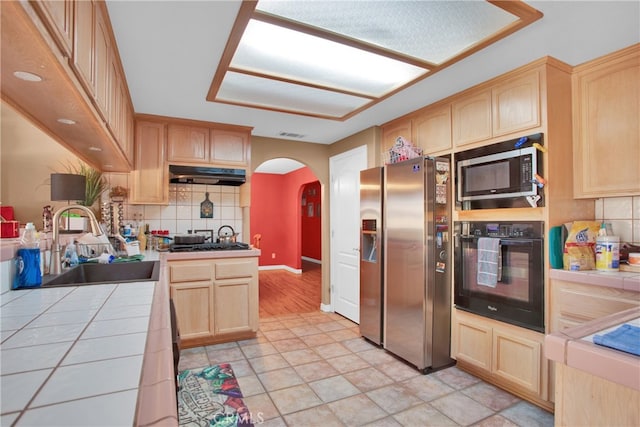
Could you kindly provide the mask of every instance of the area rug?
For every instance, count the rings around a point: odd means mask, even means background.
[[[226,363],[195,369],[181,371],[178,376],[179,385],[178,398],[178,411],[179,425],[187,427],[214,427],[253,426],[250,413],[243,401],[243,396],[230,364]]]

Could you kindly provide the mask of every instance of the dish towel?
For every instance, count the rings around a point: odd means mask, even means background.
[[[497,286],[499,266],[500,239],[496,238],[491,238],[479,237],[477,244],[478,249],[477,272],[477,284],[494,288]]]
[[[612,331],[602,335],[594,335],[593,340],[596,344],[612,348],[640,356],[640,327],[627,324],[625,324]]]

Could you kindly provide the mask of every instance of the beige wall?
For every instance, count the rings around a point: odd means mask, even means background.
[[[0,160],[2,168],[0,178],[0,203],[15,206],[18,221],[24,222],[34,222],[39,230],[42,226],[42,207],[51,203],[50,196],[49,177],[52,172],[65,172],[64,165],[71,161],[76,162],[78,158],[37,128],[6,104],[1,103],[2,115],[0,147]],[[322,302],[326,305],[330,304],[330,254],[329,157],[366,144],[368,153],[368,165],[372,167],[379,164],[380,152],[380,128],[374,127],[365,130],[329,145],[260,137],[254,136],[251,142],[251,172],[264,162],[271,159],[284,157],[299,161],[309,167],[320,181],[322,188],[322,259],[326,261],[322,265]],[[54,207],[60,207],[62,202],[55,202]],[[250,211],[246,208],[245,215]],[[245,223],[249,222],[247,217]]]
[[[329,165],[329,158],[341,153],[363,145],[367,145],[368,163],[370,167],[377,165],[380,155],[380,147],[381,133],[379,127],[373,127],[365,130],[336,142],[330,145],[307,143],[260,137],[252,137],[251,146],[251,166],[252,172],[265,161],[277,158],[288,158],[296,160],[308,166],[314,173],[321,184],[322,226],[322,304],[330,305],[330,221],[329,190],[330,186]]]
[[[66,172],[66,165],[70,162],[76,162],[78,158],[36,127],[3,101],[0,105],[1,112],[0,139],[0,204],[14,206],[16,219],[22,223],[33,222],[37,229],[42,229],[42,207],[52,204],[50,200],[50,174],[57,172]],[[63,202],[56,202],[52,205],[58,207],[62,206]]]

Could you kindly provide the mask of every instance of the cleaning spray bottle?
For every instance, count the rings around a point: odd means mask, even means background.
[[[42,283],[42,279],[40,245],[40,239],[33,223],[27,223],[23,234],[20,240],[21,246],[18,250],[15,262],[16,273],[14,277],[13,289],[22,288],[29,288],[40,287]]]

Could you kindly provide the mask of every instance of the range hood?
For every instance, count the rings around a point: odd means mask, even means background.
[[[239,169],[218,168],[194,166],[185,166],[169,165],[170,179],[170,183],[177,183],[205,184],[214,185],[238,186],[246,183],[246,174],[245,170]]]

